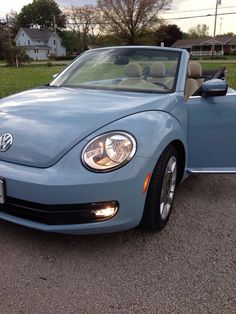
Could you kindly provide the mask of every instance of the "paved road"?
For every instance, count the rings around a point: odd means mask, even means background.
[[[217,314],[236,313],[236,176],[230,175],[226,176],[220,175],[192,176],[179,187],[176,198],[175,207],[168,227],[159,234],[146,233],[137,229],[122,233],[96,236],[68,236],[42,233],[0,221],[0,313],[122,313],[212,313]]]

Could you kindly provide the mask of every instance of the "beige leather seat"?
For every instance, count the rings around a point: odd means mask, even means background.
[[[186,100],[196,92],[201,85],[204,80],[202,77],[202,68],[199,62],[191,61],[188,65],[188,70],[186,82],[185,87],[184,96],[185,100]]]
[[[142,70],[140,65],[136,63],[130,63],[126,66],[125,71],[125,76],[127,76],[127,79],[122,80],[120,84],[121,85],[135,85],[144,83],[145,85],[146,81],[143,78]]]
[[[185,85],[184,96],[185,100],[186,100],[196,92],[199,87],[197,81],[195,81],[195,80],[191,78],[187,78],[186,81]]]
[[[158,84],[163,84],[163,87],[167,86],[166,87],[167,90],[172,88],[173,86],[174,81],[174,77],[166,77],[166,69],[163,63],[159,62],[153,62],[150,68],[149,78],[148,76],[147,81]]]
[[[194,79],[196,81],[197,81],[199,87],[201,86],[204,80],[203,81],[202,74],[202,69],[201,64],[195,61],[190,61],[188,67],[188,77]]]
[[[148,76],[147,80],[152,82],[155,83],[164,83],[164,79],[166,76],[166,70],[164,64],[160,62],[153,62],[150,68],[149,78]]]

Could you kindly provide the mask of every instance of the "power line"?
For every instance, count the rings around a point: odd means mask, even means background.
[[[166,14],[175,14],[184,13],[199,12],[199,9],[193,9],[195,10],[190,10],[178,11],[180,10],[176,11],[167,11],[162,13],[163,15]],[[225,7],[218,7],[218,10],[223,9],[236,8],[236,6],[229,6]],[[205,11],[214,10],[214,8],[208,8],[204,9],[201,9],[201,11]]]
[[[206,17],[210,17],[216,15],[214,14],[208,14],[204,15],[190,16],[180,17],[176,17],[170,18],[172,17],[168,18],[163,18],[163,20],[174,20],[189,19],[195,18]],[[236,14],[236,10],[235,12],[222,13],[218,13],[218,17],[220,15],[229,15]]]

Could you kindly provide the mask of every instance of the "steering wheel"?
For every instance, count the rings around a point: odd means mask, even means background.
[[[164,88],[165,90],[170,91],[171,90],[166,84],[159,82],[152,82],[154,85],[158,85]]]

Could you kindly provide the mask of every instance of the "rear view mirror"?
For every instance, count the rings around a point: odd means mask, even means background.
[[[126,56],[125,56],[117,55],[119,56],[115,56],[114,60],[114,64],[119,65],[127,65],[129,62],[129,58]]]
[[[210,97],[221,96],[225,96],[227,93],[228,86],[226,82],[224,80],[218,79],[214,79],[206,81],[202,84],[202,85],[200,89],[200,95],[203,97]]]

